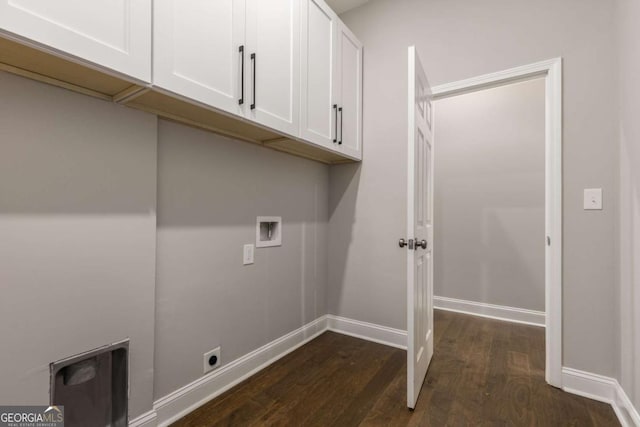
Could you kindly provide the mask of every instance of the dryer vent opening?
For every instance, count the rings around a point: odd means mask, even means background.
[[[128,387],[128,340],[74,356],[50,364],[51,376],[51,405],[64,405],[65,419],[65,426],[70,427],[102,426],[127,427]]]

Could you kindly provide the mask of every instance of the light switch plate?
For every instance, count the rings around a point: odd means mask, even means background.
[[[597,188],[595,189],[584,189],[584,210],[603,210],[602,203],[602,189]]]
[[[254,245],[252,244],[245,244],[243,250],[243,265],[249,265],[254,263]]]

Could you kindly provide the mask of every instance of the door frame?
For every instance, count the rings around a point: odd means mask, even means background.
[[[445,98],[541,77],[545,77],[545,226],[547,241],[545,247],[545,350],[546,354],[545,375],[546,382],[555,387],[562,388],[562,207],[562,57],[547,60],[433,87],[432,91],[434,101]]]

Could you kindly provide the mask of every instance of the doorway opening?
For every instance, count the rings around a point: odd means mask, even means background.
[[[443,106],[453,97],[484,92],[488,89],[500,90],[519,85],[520,89],[534,90],[536,85],[543,91],[544,115],[544,151],[543,155],[544,169],[544,191],[539,196],[543,202],[544,224],[537,224],[544,233],[539,236],[540,245],[544,245],[543,264],[544,295],[530,309],[516,310],[509,314],[509,318],[519,320],[524,323],[537,323],[545,326],[545,379],[550,385],[561,388],[562,384],[562,240],[562,136],[561,97],[561,59],[558,58],[435,87],[432,90],[436,119],[438,115],[438,101],[442,101]],[[522,231],[521,226],[531,219],[532,210],[523,209],[520,202],[520,209],[496,209],[484,213],[485,232],[505,226]],[[436,298],[436,306],[461,311],[469,311],[465,299],[445,298]],[[517,251],[517,247],[506,247],[507,239],[499,239],[483,249],[497,255],[496,262],[504,262],[505,257],[500,260],[496,252]],[[489,304],[475,304],[473,309],[476,313],[500,317],[500,309],[507,305]],[[497,181],[495,187],[506,188],[526,184],[527,178],[520,174],[514,174],[511,182]],[[438,131],[438,119],[434,123],[435,152],[441,149]],[[494,155],[504,157],[506,148],[495,147]],[[474,155],[469,152],[469,158],[459,160],[474,165]],[[532,296],[526,294],[533,289],[525,289],[519,297],[525,299]],[[475,123],[465,130],[472,136],[474,126],[483,126]],[[473,194],[468,193],[463,204],[472,202]],[[501,293],[500,289],[491,291],[480,288],[481,292]],[[436,234],[442,225],[436,216]],[[486,277],[487,280],[499,281],[506,278]],[[473,245],[473,238],[459,244]],[[444,256],[436,249],[435,258]],[[524,159],[525,166],[533,159]],[[473,215],[468,211],[460,214]],[[484,185],[491,185],[488,180]],[[436,205],[436,212],[441,208]],[[503,175],[502,180],[509,179]],[[518,184],[518,179],[524,180]]]

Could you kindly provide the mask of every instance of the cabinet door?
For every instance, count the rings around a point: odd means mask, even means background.
[[[247,0],[247,42],[250,66],[246,84],[250,88],[249,109],[249,117],[256,122],[294,136],[299,136],[300,34],[299,30],[300,14],[300,0]]]
[[[239,49],[244,45],[245,19],[245,0],[154,0],[154,71],[153,82],[155,86],[213,107],[235,114],[242,114],[244,104],[239,103],[242,97],[242,63],[244,54],[244,71],[247,72],[248,53]],[[245,101],[247,93],[245,89]]]
[[[362,159],[362,45],[342,23],[338,30],[339,84],[339,106],[341,110],[339,114],[339,140],[341,151],[346,154],[357,159]]]
[[[150,82],[151,72],[151,0],[115,0],[98,2],[83,0],[0,0],[0,32],[39,44],[146,82]]]
[[[301,93],[300,126],[302,139],[330,148],[337,148],[337,100],[334,92],[336,67],[334,62],[337,58],[336,52],[337,18],[335,14],[323,0],[304,0],[302,4],[301,19]]]

